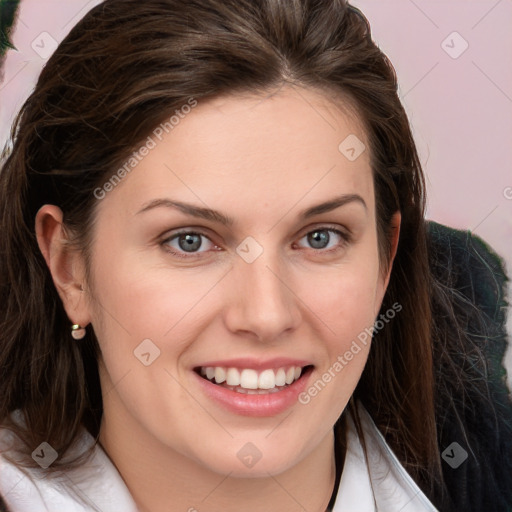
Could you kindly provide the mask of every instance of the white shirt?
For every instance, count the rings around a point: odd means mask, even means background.
[[[63,481],[46,478],[44,469],[28,470],[34,479],[35,485],[18,468],[7,461],[0,454],[0,492],[12,512],[138,512],[136,505],[119,473],[102,448],[97,443],[92,459],[86,464],[67,474]],[[351,416],[347,415],[347,451],[333,512],[411,512],[437,511],[436,509],[405,470],[391,450],[364,407],[359,406],[363,431],[368,453],[370,472],[367,465],[362,447]],[[6,444],[15,439],[10,431],[0,429],[0,453],[4,452]],[[77,449],[87,448],[95,441],[85,428]],[[67,490],[70,486],[91,503],[86,507]]]

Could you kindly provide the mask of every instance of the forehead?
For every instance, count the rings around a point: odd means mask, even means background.
[[[311,203],[341,194],[359,193],[372,209],[373,184],[368,147],[366,136],[356,115],[318,91],[287,86],[272,95],[230,95],[198,102],[197,106],[173,120],[172,128],[166,131],[161,129],[150,134],[152,147],[109,196],[102,207],[108,207],[108,202],[122,202],[127,213],[135,213],[143,204],[156,198],[169,197],[183,199],[216,209],[227,203],[240,214],[261,206],[277,203],[290,206],[300,200],[302,208]]]

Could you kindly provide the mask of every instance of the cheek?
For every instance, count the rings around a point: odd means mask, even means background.
[[[319,370],[326,382],[337,382],[330,389],[342,409],[356,385],[365,366],[371,343],[371,330],[380,309],[380,291],[381,281],[376,241],[368,240],[336,269],[325,269],[322,273],[318,273],[314,281],[305,280],[301,296],[308,297],[307,302],[316,317],[315,324],[318,328],[317,334],[326,351],[325,366]]]
[[[183,368],[187,367],[187,350],[213,321],[221,303],[215,289],[226,269],[213,269],[209,272],[190,269],[171,269],[160,262],[156,265],[140,254],[118,251],[119,257],[96,264],[95,280],[99,307],[94,328],[100,345],[105,368],[104,379],[107,390],[121,381],[126,389],[123,400],[135,410],[147,409],[148,415],[156,410],[164,411],[166,402],[163,396],[172,396],[183,401],[183,390],[172,377],[183,378]]]
[[[345,396],[344,390],[353,388],[363,370],[370,347],[371,337],[371,328],[375,322],[374,310],[375,288],[374,283],[369,283],[356,274],[352,273],[346,280],[341,280],[336,291],[331,292],[328,297],[324,297],[322,319],[329,328],[324,341],[328,356],[326,363],[329,369],[342,377],[338,381],[343,380],[344,384],[343,388],[339,388],[341,395]]]
[[[190,311],[207,290],[210,279],[201,277],[186,270],[174,270],[149,264],[140,255],[118,252],[120,256],[113,260],[97,264],[95,275],[98,302],[101,303],[100,314],[106,318],[106,324],[113,324],[112,328],[117,330],[122,329],[133,338],[142,336],[147,337],[153,336],[161,338]]]
[[[317,330],[315,334],[319,341],[319,351],[323,349],[325,356],[310,385],[299,398],[299,402],[319,415],[327,425],[332,426],[346,406],[356,387],[366,363],[371,344],[371,328],[375,322],[377,303],[378,280],[379,278],[377,257],[356,257],[338,270],[315,280],[318,286],[310,286],[302,292],[309,297],[308,301],[315,313]]]
[[[303,279],[301,297],[307,297],[306,301],[338,343],[350,336],[357,335],[360,330],[372,325],[380,307],[380,280],[377,253],[369,243],[368,249],[354,252],[352,256],[337,267],[324,269],[309,279]]]
[[[103,380],[107,390],[115,387],[122,396],[123,402],[133,411],[144,411],[148,418],[157,411],[172,416],[173,412],[165,409],[167,403],[165,397],[172,396],[181,403],[187,403],[182,388],[172,377],[179,377],[178,367],[182,354],[194,339],[200,337],[202,325],[197,314],[204,308],[213,308],[212,303],[204,300],[197,304],[219,278],[212,275],[200,277],[184,271],[152,266],[144,263],[138,255],[119,252],[120,257],[97,264],[94,279],[97,301],[97,321],[94,326],[102,352],[103,365]],[[197,411],[191,410],[190,415],[196,415]]]

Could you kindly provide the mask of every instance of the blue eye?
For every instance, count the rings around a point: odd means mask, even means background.
[[[341,245],[348,243],[348,236],[340,231],[335,229],[323,227],[309,232],[300,239],[307,239],[307,241],[313,249],[318,250],[328,249],[330,251],[339,247],[341,238]],[[328,245],[334,240],[334,245]],[[330,234],[334,233],[334,237]],[[336,243],[336,238],[339,241]]]
[[[202,239],[206,239],[212,246],[213,244],[205,234],[194,232],[180,232],[165,240],[163,245],[170,247],[174,250],[169,250],[172,254],[181,257],[189,257],[178,251],[182,251],[185,253],[194,254],[204,252],[198,250],[204,245]],[[172,242],[177,242],[178,247],[175,245],[171,245]]]

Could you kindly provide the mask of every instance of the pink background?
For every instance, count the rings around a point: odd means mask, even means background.
[[[512,0],[354,0],[353,4],[361,9],[370,21],[374,38],[395,66],[400,84],[400,95],[408,112],[428,182],[428,218],[454,227],[470,230],[490,244],[506,261],[508,273],[512,271]],[[8,51],[0,90],[0,144],[6,140],[13,116],[31,90],[51,48],[52,40],[60,41],[86,12],[99,2],[95,0],[23,0],[19,17],[12,39],[18,51]],[[512,346],[507,355],[509,380],[512,384]],[[509,313],[508,330],[512,333],[512,319]]]

